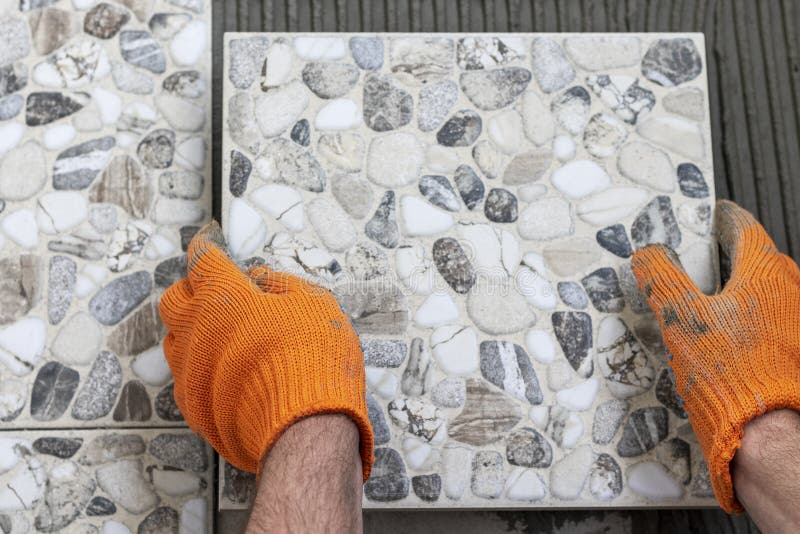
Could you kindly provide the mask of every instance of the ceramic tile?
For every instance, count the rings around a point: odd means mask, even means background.
[[[137,532],[142,533],[170,532],[211,533],[214,461],[213,451],[199,438],[187,430],[140,430],[0,431],[0,524],[4,533],[48,532],[115,533]]]
[[[702,456],[674,391],[657,325],[636,285],[628,265],[632,251],[651,243],[666,242],[680,253],[688,271],[705,292],[716,288],[715,248],[709,233],[714,195],[703,37],[699,34],[478,34],[386,35],[227,34],[225,38],[223,153],[223,226],[236,258],[259,257],[276,268],[306,276],[332,289],[360,334],[365,355],[369,407],[376,438],[376,461],[365,491],[365,507],[657,507],[714,505]],[[240,472],[221,466],[220,507],[245,507],[252,492]]]
[[[1,0],[0,23],[7,36],[0,45],[0,359],[0,421],[15,428],[47,427],[185,425],[172,400],[171,377],[159,344],[165,332],[156,309],[160,292],[185,271],[184,248],[197,226],[210,217],[210,2],[151,1],[99,2],[22,2]]]

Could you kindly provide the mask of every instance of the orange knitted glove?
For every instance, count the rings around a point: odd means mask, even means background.
[[[364,366],[359,340],[348,319],[331,293],[300,278],[259,266],[244,273],[227,257],[221,228],[213,221],[201,230],[190,243],[188,251],[188,276],[172,285],[161,297],[160,314],[169,331],[164,343],[164,351],[173,374],[175,400],[191,429],[201,435],[232,465],[249,472],[260,472],[262,458],[285,429],[303,417],[325,413],[341,413],[349,416],[359,428],[364,481],[368,478],[372,463],[373,436],[367,413]]]
[[[707,461],[715,494],[722,508],[729,513],[742,513],[743,509],[734,495],[729,465],[740,445],[744,424],[771,410],[790,408],[800,411],[800,270],[790,258],[780,253],[761,225],[746,211],[731,202],[721,201],[717,203],[715,223],[720,245],[732,262],[730,279],[722,291],[714,296],[703,295],[687,276],[674,252],[662,245],[653,245],[638,251],[632,259],[632,268],[640,287],[658,318],[666,346],[670,353],[677,391],[684,401],[684,406]]]

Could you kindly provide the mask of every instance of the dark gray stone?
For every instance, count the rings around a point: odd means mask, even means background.
[[[374,451],[375,459],[373,464],[371,476],[364,485],[364,491],[367,499],[379,502],[388,502],[400,500],[408,496],[409,490],[409,480],[406,472],[406,468],[400,455],[397,451],[391,448],[379,448]]]
[[[378,70],[383,64],[383,58],[384,48],[382,38],[374,37],[354,36],[349,39],[349,47],[353,58],[355,62],[361,69],[368,70]]]
[[[32,388],[30,406],[31,416],[38,421],[52,421],[61,417],[66,410],[74,395],[79,383],[79,376],[78,372],[57,362],[50,361],[43,365],[37,374]]]
[[[693,41],[688,38],[672,38],[670,39],[658,39],[651,44],[642,60],[641,66],[643,76],[665,87],[673,87],[694,79],[702,72],[702,61]]]
[[[116,505],[108,499],[102,496],[95,496],[88,504],[85,511],[86,515],[90,517],[99,516],[106,516],[115,514],[117,510]]]
[[[402,364],[406,357],[408,348],[404,340],[362,339],[361,345],[364,357],[364,364],[368,366],[397,368]]]
[[[167,506],[163,506],[155,509],[142,520],[138,527],[137,534],[177,534],[179,530],[179,515],[177,511]]]
[[[129,421],[134,421],[138,422],[147,421],[151,418],[152,410],[149,396],[145,387],[139,380],[129,380],[122,389],[119,400],[113,413],[113,419],[118,422]]]
[[[462,147],[469,146],[476,141],[482,130],[482,119],[474,110],[458,110],[450,119],[449,118],[437,133],[436,137],[439,144],[444,146],[453,147]]]
[[[127,11],[119,7],[104,2],[96,5],[87,12],[84,21],[84,32],[95,37],[102,39],[109,39],[116,35],[125,24],[130,20],[130,16]]]
[[[434,242],[432,252],[434,264],[441,275],[451,288],[458,293],[465,294],[471,289],[476,280],[476,275],[474,269],[465,252],[457,240],[449,238],[441,238]]]
[[[419,182],[419,190],[426,199],[431,203],[443,209],[450,211],[457,211],[461,208],[458,196],[446,177],[439,175],[423,175]]]
[[[440,496],[442,484],[441,478],[439,474],[433,473],[435,474],[420,475],[412,477],[411,484],[414,492],[417,497],[426,502],[436,502]]]
[[[625,301],[624,296],[620,287],[616,271],[610,267],[605,267],[596,270],[582,279],[581,282],[595,308],[599,311],[607,313],[619,313],[625,308]]]
[[[363,115],[365,123],[374,131],[383,132],[399,128],[409,123],[413,115],[413,98],[411,94],[398,85],[393,78],[387,75],[373,74],[368,74],[365,79],[363,90]]]
[[[658,446],[656,453],[657,459],[673,474],[675,479],[686,485],[690,483],[692,477],[691,466],[691,448],[689,444],[682,439],[676,437],[662,442]]]
[[[622,457],[631,457],[643,454],[651,450],[668,436],[668,413],[665,407],[648,407],[634,410],[630,415],[623,429],[623,434],[616,448],[618,455]]]
[[[625,228],[622,224],[615,224],[599,230],[596,234],[596,239],[599,245],[613,254],[622,258],[629,258],[632,254],[632,249]]]
[[[246,155],[234,149],[230,155],[231,158],[229,180],[229,187],[231,194],[237,197],[241,197],[246,191],[250,175],[252,171],[252,163]]]
[[[462,411],[448,424],[448,434],[451,439],[476,446],[482,446],[497,442],[505,437],[508,431],[519,423],[523,415],[517,403],[512,400],[501,391],[493,387],[485,380],[475,378],[466,380],[466,399]]]
[[[166,421],[176,422],[185,420],[174,399],[174,384],[171,383],[166,386],[157,394],[154,405],[157,416]]]
[[[169,434],[165,433],[157,436],[151,441],[148,447],[148,452],[153,456],[167,465],[176,468],[201,473],[208,469],[208,458],[205,441],[193,434]]]
[[[25,98],[21,95],[15,94],[0,98],[0,121],[8,120],[17,116],[23,108],[25,104]]]
[[[714,497],[714,493],[706,460],[705,459],[701,459],[698,465],[697,471],[691,487],[691,494],[696,497],[701,497],[705,498]]]
[[[147,134],[138,145],[137,150],[137,155],[142,164],[146,167],[152,169],[163,169],[168,167],[172,164],[175,147],[175,134],[172,130],[162,129],[157,129]]]
[[[513,396],[519,398],[517,392],[524,386],[524,398],[520,398],[534,405],[542,403],[543,395],[537,377],[527,353],[521,346],[510,342],[493,340],[480,342],[480,367],[482,375],[490,382],[496,386],[507,391]]]
[[[518,217],[518,202],[516,196],[508,190],[500,188],[494,188],[489,191],[484,204],[484,212],[487,218],[492,222],[505,223],[510,223],[516,221]]]
[[[113,407],[122,383],[122,369],[116,355],[108,351],[101,351],[95,360],[81,389],[78,393],[72,408],[71,416],[75,419],[85,421],[95,420],[108,414]]]
[[[683,407],[683,401],[677,393],[675,389],[674,380],[672,373],[669,368],[664,367],[661,371],[656,382],[655,389],[655,396],[658,401],[680,418],[687,419],[688,416]]]
[[[484,197],[485,191],[484,184],[472,168],[469,165],[463,164],[456,169],[454,179],[457,188],[461,196],[462,200],[469,210],[472,210],[479,206]]]
[[[154,280],[156,285],[160,287],[166,288],[181,279],[187,276],[188,261],[185,255],[181,255],[163,261],[157,265],[154,271]]]
[[[558,311],[550,315],[555,335],[568,362],[582,377],[587,378],[593,373],[593,365],[590,355],[593,344],[592,333],[592,323],[591,316],[584,312]]]
[[[0,97],[4,97],[23,89],[28,84],[28,69],[25,63],[17,62],[0,66]]]
[[[89,310],[93,317],[102,324],[108,326],[117,324],[139,305],[150,293],[152,288],[152,280],[150,274],[146,271],[139,271],[132,274],[116,278],[97,292],[89,302]]]
[[[119,33],[120,52],[124,60],[135,66],[143,68],[157,74],[165,73],[166,67],[166,61],[165,56],[159,44],[149,32],[140,30],[126,30]]]
[[[193,70],[177,71],[166,77],[162,83],[162,88],[167,92],[183,98],[198,98],[206,93],[206,83],[204,77],[199,71]]]
[[[606,501],[611,500],[620,495],[623,485],[623,479],[620,467],[616,460],[611,455],[604,453],[600,453],[591,468],[589,483],[588,485],[593,496],[600,501]]]
[[[510,433],[506,439],[506,458],[511,465],[536,468],[545,468],[550,466],[552,462],[552,450],[551,446],[544,436],[534,429],[527,427],[523,427]]]
[[[35,451],[39,453],[57,457],[61,459],[67,459],[72,457],[81,447],[83,443],[83,438],[42,437],[35,439],[32,445]]]
[[[299,145],[304,147],[308,147],[310,143],[310,130],[309,121],[306,119],[301,119],[295,123],[291,130],[290,136],[293,141]]]
[[[568,306],[575,309],[585,309],[588,305],[588,298],[582,286],[575,282],[567,281],[569,282],[558,282],[557,287],[558,294],[563,302]]]
[[[626,263],[620,266],[618,273],[620,286],[628,306],[633,312],[638,314],[647,313],[651,310],[643,293],[639,290],[638,283],[631,269],[630,265]]]
[[[33,92],[28,95],[26,103],[26,124],[29,126],[39,126],[48,124],[57,120],[71,115],[82,109],[90,100],[89,94],[82,92],[63,93],[59,92]]]
[[[506,67],[489,70],[478,70],[463,72],[460,77],[460,85],[463,92],[472,103],[481,110],[494,110],[509,106],[525,90],[531,79],[531,71],[518,67]]]
[[[352,89],[358,80],[360,73],[359,69],[354,65],[342,63],[324,62],[308,62],[303,67],[301,76],[304,83],[317,96],[324,99],[330,99],[343,96]],[[366,97],[364,106],[366,107]]]
[[[373,216],[365,225],[365,235],[369,238],[381,245],[387,248],[396,248],[399,243],[399,229],[397,223],[395,197],[395,192],[390,190],[385,192],[378,207]]]
[[[679,186],[682,194],[690,198],[706,198],[710,195],[708,186],[700,169],[692,163],[683,163],[678,165],[677,172]]]
[[[682,237],[672,208],[671,199],[667,196],[658,196],[642,209],[631,225],[631,236],[634,246],[638,249],[653,243],[664,243],[675,251],[681,243]]]
[[[188,248],[188,244],[201,227],[198,226],[188,225],[180,228],[179,231],[181,242],[181,247],[184,252],[186,252]]]
[[[110,151],[117,143],[112,135],[101,138],[90,140],[66,149],[59,154],[54,162],[53,187],[58,190],[79,190],[86,189],[103,169],[103,167],[110,157]],[[102,167],[97,163],[103,163]]]
[[[373,431],[374,445],[381,445],[389,442],[391,438],[391,433],[384,414],[383,410],[377,400],[368,392],[366,394],[366,401],[368,412],[368,417]]]
[[[592,438],[594,442],[601,445],[605,445],[611,442],[629,409],[629,404],[627,400],[611,399],[600,404],[595,411],[592,430]]]

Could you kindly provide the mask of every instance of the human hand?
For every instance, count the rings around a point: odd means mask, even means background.
[[[328,291],[298,277],[258,266],[242,272],[227,255],[221,229],[215,221],[199,231],[188,247],[188,276],[172,285],[162,296],[159,309],[169,332],[164,343],[164,352],[173,374],[175,400],[190,427],[204,438],[232,465],[250,472],[258,472],[265,454],[286,428],[303,417],[325,413],[341,413],[349,416],[359,429],[364,481],[368,478],[372,462],[373,435],[367,414],[363,358],[358,337],[333,295]]]
[[[681,266],[677,255],[665,245],[652,245],[636,252],[631,265],[640,287],[659,320],[675,378],[675,384],[707,461],[715,493],[722,508],[729,513],[744,511],[734,496],[729,465],[740,445],[746,423],[767,412],[783,408],[800,409],[800,270],[792,259],[780,253],[761,225],[746,211],[730,201],[718,201],[716,210],[715,226],[720,245],[731,261],[731,276],[723,290],[716,295],[706,296],[695,286]]]

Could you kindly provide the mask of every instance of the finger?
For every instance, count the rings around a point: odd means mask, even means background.
[[[230,287],[230,285],[239,284],[246,280],[246,276],[238,268],[225,251],[226,247],[221,227],[215,220],[200,229],[191,241],[187,250],[188,278],[194,291],[208,284],[221,287]]]
[[[265,265],[260,265],[247,270],[250,277],[263,292],[274,294],[280,294],[287,293],[298,287],[298,277],[285,273],[279,271],[275,271]]]
[[[645,296],[652,310],[658,314],[673,310],[676,303],[692,299],[701,298],[703,295],[685,271],[676,253],[670,248],[661,244],[654,244],[646,247],[635,252],[631,261],[631,267],[640,289]]]
[[[760,223],[754,218],[752,214],[731,201],[721,200],[716,203],[715,222],[715,229],[722,252],[731,260],[731,276],[725,287],[725,291],[729,291],[744,280],[748,279],[756,273],[765,274],[764,269],[780,254],[774,243]]]
[[[182,278],[170,286],[162,295],[159,304],[159,312],[164,323],[170,331],[176,330],[186,326],[191,322],[193,314],[191,310],[193,298],[193,293],[190,282],[186,278]]]

